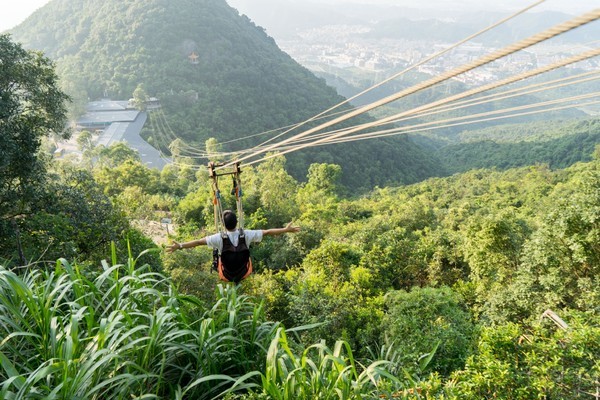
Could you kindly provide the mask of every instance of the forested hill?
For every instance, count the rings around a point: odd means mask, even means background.
[[[148,95],[160,99],[170,127],[186,142],[201,146],[211,137],[223,142],[302,121],[340,102],[342,98],[330,87],[279,49],[274,41],[264,31],[221,0],[52,0],[11,32],[13,39],[32,49],[41,50],[57,63],[57,69],[64,82],[65,89],[80,107],[87,99],[106,97],[127,100],[140,85]],[[343,183],[359,182],[364,187],[387,184],[415,182],[439,172],[439,166],[416,145],[406,138],[349,145],[328,146],[289,157],[288,164],[291,173],[299,178],[305,176],[308,165],[314,162],[329,162],[341,165],[344,172]],[[227,148],[223,150],[238,150],[260,143],[268,137],[260,136],[237,144],[237,148]],[[372,160],[374,154],[381,154],[380,161],[360,164],[356,160]]]
[[[424,136],[418,136],[413,139],[422,146],[430,149],[441,161],[447,173],[465,172],[472,169],[487,168],[506,169],[538,164],[544,164],[553,169],[565,168],[578,162],[591,160],[595,147],[600,141],[600,119],[593,117],[583,119],[540,121],[527,123],[499,125],[476,130]]]

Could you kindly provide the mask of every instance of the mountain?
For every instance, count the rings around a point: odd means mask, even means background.
[[[368,0],[348,2],[342,6],[322,1],[266,0],[227,0],[230,4],[266,28],[268,33],[278,41],[296,39],[316,28],[334,25],[361,25],[366,29],[354,35],[358,39],[375,39],[410,40],[432,42],[455,42],[509,15],[524,6],[516,3],[503,5],[499,2],[483,5],[478,1],[442,2],[431,1],[418,4],[414,2],[391,1],[387,4],[376,4]],[[555,2],[553,11],[534,9],[480,37],[477,41],[489,46],[505,45],[513,41],[522,39],[572,18],[576,14],[594,9],[590,2],[588,7],[583,4],[571,5],[569,13],[557,11],[560,7]],[[564,43],[584,43],[592,41],[600,35],[600,24],[593,24],[560,36],[557,40]]]
[[[274,40],[245,16],[241,16],[223,0],[52,0],[9,33],[27,48],[40,50],[55,61],[66,90],[80,105],[97,98],[128,99],[139,86],[148,94],[160,100],[167,122],[162,129],[170,130],[189,144],[202,148],[206,140],[213,137],[222,142],[247,138],[243,141],[223,146],[225,150],[238,151],[262,142],[267,137],[254,138],[254,134],[302,121],[343,100],[334,90],[279,49]],[[439,173],[439,166],[408,138],[400,138],[322,147],[288,156],[291,174],[303,178],[310,162],[327,162],[341,164],[344,173],[342,180],[349,186],[371,187],[375,185],[413,182]],[[375,162],[364,163],[360,160],[374,160],[376,154],[381,155]]]
[[[388,18],[373,23],[369,32],[359,35],[373,39],[384,39],[388,38],[440,42],[456,42],[505,17],[507,15],[481,11],[461,15],[455,20],[449,21],[437,18],[421,19],[415,19],[406,15],[400,16],[389,14]],[[530,36],[573,18],[573,16],[559,12],[546,11],[525,14],[496,28],[492,31],[481,36],[476,40],[488,46],[498,46],[524,39]],[[586,43],[592,41],[600,35],[600,24],[591,24],[584,27],[564,34],[558,37],[555,42],[566,43]]]
[[[545,121],[525,122],[500,125],[471,131],[462,131],[416,135],[413,139],[424,147],[429,147],[443,163],[445,169],[452,174],[465,172],[474,169],[489,168],[506,169],[538,164],[544,164],[553,169],[562,169],[579,162],[587,162],[591,160],[600,142],[600,121],[597,117],[579,118],[574,117],[563,120],[553,118]]]

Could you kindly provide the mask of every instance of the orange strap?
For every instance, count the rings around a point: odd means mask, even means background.
[[[218,269],[219,277],[222,281],[229,282],[231,282],[224,276],[223,271],[223,266],[220,258],[219,256]],[[252,262],[250,258],[247,265],[248,267],[247,273],[240,279],[240,281],[248,277],[253,271]]]

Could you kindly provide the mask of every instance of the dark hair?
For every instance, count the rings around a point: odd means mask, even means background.
[[[233,230],[236,228],[237,222],[237,218],[234,212],[230,210],[227,210],[223,212],[223,219],[225,227],[228,230]]]

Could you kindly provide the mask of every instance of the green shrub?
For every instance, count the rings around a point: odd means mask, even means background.
[[[476,329],[469,313],[464,306],[459,296],[449,288],[414,288],[411,292],[401,291],[389,292],[386,296],[387,311],[383,321],[383,329],[384,341],[388,347],[395,349],[399,355],[398,360],[399,366],[411,372],[418,371],[419,360],[422,356],[431,352],[438,346],[435,354],[429,365],[433,370],[448,376],[452,371],[462,368],[471,350]]]
[[[540,322],[529,330],[511,323],[496,327],[488,327],[483,329],[476,354],[469,358],[464,371],[456,372],[453,376],[454,383],[450,388],[451,393],[461,399],[501,398],[506,399],[592,399],[599,388],[598,376],[600,376],[600,328],[596,323],[572,321],[568,319],[570,327],[565,330]]]

